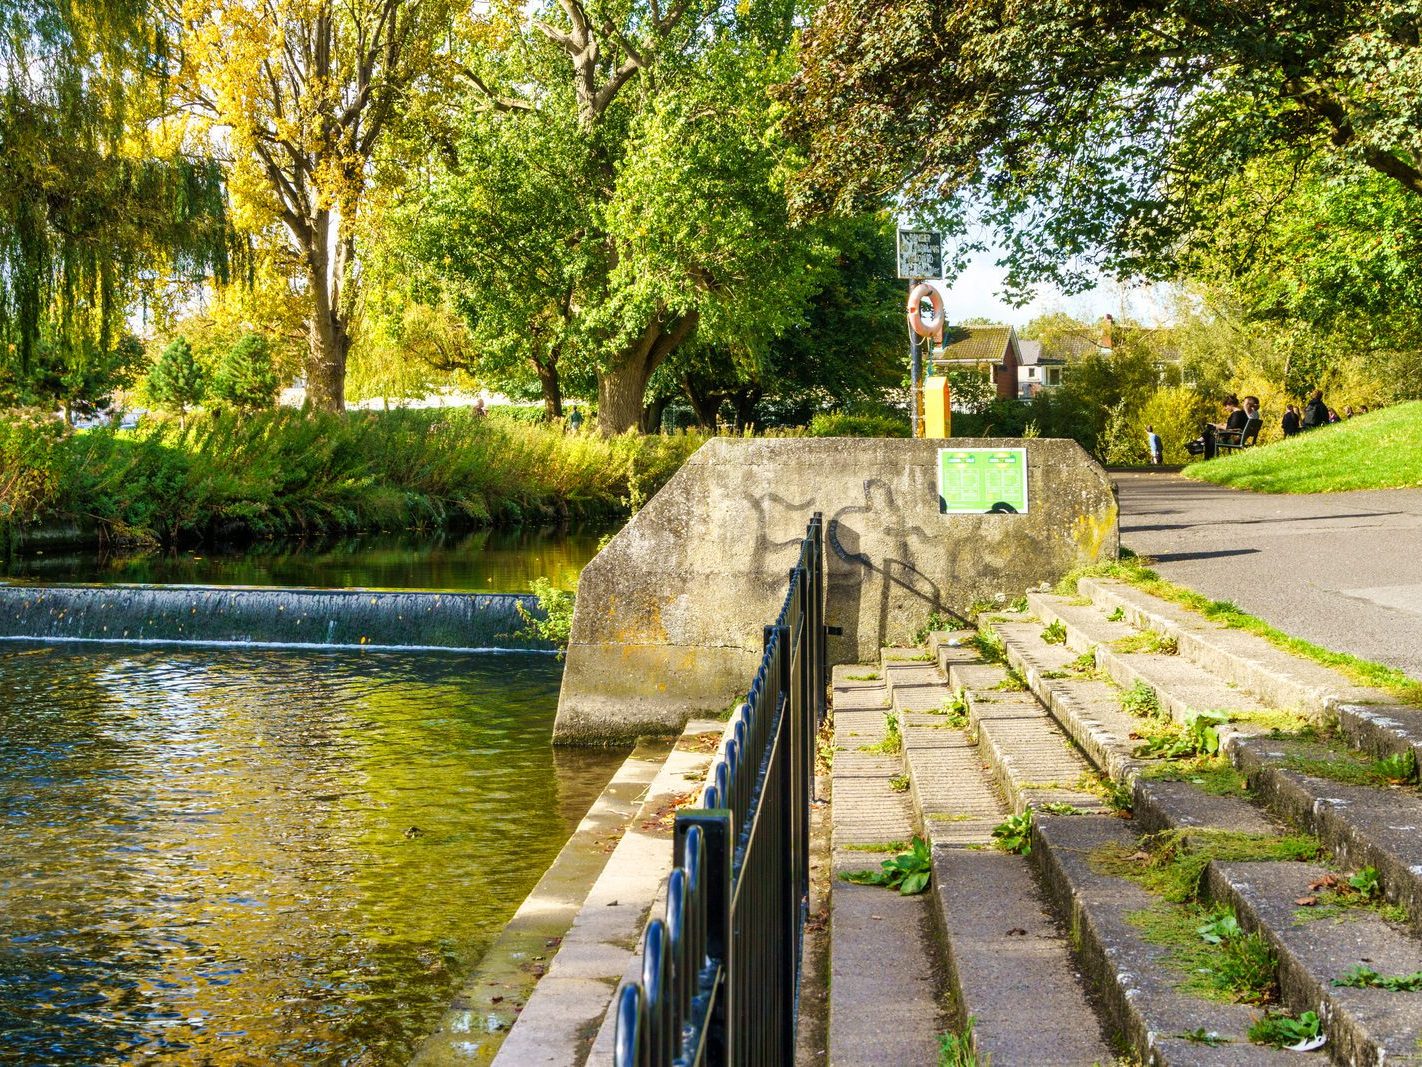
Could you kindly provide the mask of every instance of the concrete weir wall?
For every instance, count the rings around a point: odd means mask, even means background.
[[[1056,580],[1073,567],[1115,557],[1119,547],[1115,494],[1107,475],[1075,442],[1063,440],[716,439],[704,445],[582,572],[555,728],[555,742],[571,744],[618,744],[643,736],[676,734],[693,713],[718,713],[743,694],[760,659],[763,628],[778,611],[807,521],[817,509],[826,518],[827,622],[843,631],[829,642],[831,662],[874,661],[882,643],[905,639],[935,611],[966,614],[975,601]],[[939,512],[937,454],[947,444],[954,448],[1026,448],[1029,509],[1023,514],[944,515]]]

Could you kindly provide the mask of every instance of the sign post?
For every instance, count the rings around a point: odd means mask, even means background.
[[[912,435],[916,438],[924,436],[923,405],[922,395],[923,367],[921,338],[937,336],[941,340],[943,321],[942,302],[936,291],[922,286],[923,279],[941,279],[943,275],[943,238],[940,232],[908,230],[900,228],[897,232],[897,277],[910,281],[910,293],[907,312],[910,330],[911,412]],[[923,322],[921,304],[923,299],[929,299],[933,309],[932,319]]]

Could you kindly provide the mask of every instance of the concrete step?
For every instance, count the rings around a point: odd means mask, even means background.
[[[874,870],[915,834],[917,827],[909,792],[893,788],[904,777],[904,754],[863,753],[862,748],[884,740],[890,696],[880,666],[837,666],[833,673],[832,703],[835,728],[835,750],[832,768],[832,884],[830,890],[830,954],[828,1062],[836,1067],[856,1067],[872,1063],[900,1063],[914,1067],[934,1067],[938,1061],[938,1034],[947,1024],[938,1005],[942,983],[934,910],[928,895],[906,897],[878,886],[853,884],[838,877],[845,872]]]
[[[1376,867],[1386,898],[1407,908],[1416,931],[1422,934],[1422,794],[1413,786],[1351,784],[1313,773],[1335,763],[1356,772],[1368,765],[1334,745],[1318,742],[1256,738],[1237,746],[1231,754],[1260,800],[1281,817],[1318,837],[1344,867]]]
[[[1079,592],[1105,614],[1120,609],[1126,623],[1176,638],[1180,656],[1255,695],[1266,706],[1298,710],[1320,718],[1336,717],[1340,730],[1352,744],[1379,757],[1411,750],[1422,763],[1422,709],[1401,705],[1385,692],[1357,684],[1333,669],[1287,653],[1263,638],[1241,630],[1224,628],[1178,605],[1150,595],[1126,583],[1107,579],[1084,578],[1078,584]]]
[[[1146,1063],[1214,1067],[1218,1065],[1318,1063],[1305,1054],[1280,1051],[1248,1043],[1247,1032],[1261,1011],[1250,1006],[1206,999],[1179,989],[1181,976],[1169,960],[1169,949],[1147,941],[1141,928],[1129,918],[1158,904],[1160,900],[1129,880],[1096,871],[1092,856],[1105,846],[1134,849],[1138,838],[1128,822],[1106,816],[1084,817],[1041,817],[1035,825],[1033,855],[1043,872],[1051,897],[1067,916],[1081,969],[1094,984],[1112,1030]],[[1188,1038],[1189,1034],[1210,1034],[1228,1043],[1216,1045]]]
[[[1210,795],[1188,781],[1154,777],[1174,774],[1175,761],[1135,758],[1134,753],[1141,742],[1133,734],[1151,723],[1122,710],[1120,686],[1094,678],[1080,676],[1066,668],[1077,658],[1066,645],[1049,643],[1042,638],[1040,624],[1011,623],[996,626],[1011,664],[1027,682],[1033,694],[1050,712],[1061,728],[1107,777],[1131,789],[1132,806],[1140,833],[1184,827],[1215,827],[1240,829],[1256,833],[1276,833],[1280,827],[1262,812],[1240,798]]]
[[[1240,720],[1274,711],[1248,692],[1221,679],[1198,664],[1177,654],[1119,651],[1115,644],[1144,634],[1127,623],[1110,621],[1095,607],[1076,604],[1066,598],[1033,593],[1028,598],[1046,624],[1059,621],[1065,629],[1067,647],[1079,652],[1093,650],[1099,669],[1124,690],[1140,684],[1154,690],[1161,709],[1175,721],[1184,724],[1203,712],[1224,712]],[[1257,733],[1268,728],[1240,722],[1230,732]]]
[[[972,1019],[975,1048],[982,1063],[1074,1066],[1115,1062],[1070,951],[1069,942],[1044,899],[1027,857],[958,847],[934,847],[934,887],[946,948],[958,1032]]]
[[[1031,693],[999,688],[1010,681],[1007,670],[999,664],[951,664],[948,682],[964,693],[970,722],[976,732],[983,760],[991,769],[995,781],[1016,814],[1030,808],[1065,805],[1082,812],[1109,812],[1110,806],[1092,786],[1096,778],[1095,770]]]
[[[1422,940],[1387,922],[1373,909],[1354,907],[1326,916],[1295,902],[1317,894],[1310,888],[1330,873],[1325,868],[1296,862],[1212,863],[1209,876],[1212,899],[1230,904],[1245,931],[1259,931],[1278,956],[1281,1000],[1294,1011],[1315,1010],[1325,1021],[1333,1061],[1349,1064],[1415,1063],[1422,1048],[1422,998],[1413,993],[1333,985],[1334,981],[1360,965],[1387,977],[1422,972]]]
[[[876,667],[839,666],[833,671],[834,753],[831,774],[835,816],[833,820],[832,847],[837,850],[845,846],[908,841],[918,829],[911,799],[906,791],[896,791],[890,783],[905,771],[902,753],[864,751],[882,743],[887,735],[888,691]]]

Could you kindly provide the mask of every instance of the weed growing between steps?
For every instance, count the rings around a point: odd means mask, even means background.
[[[1350,876],[1328,873],[1309,886],[1309,894],[1294,900],[1298,907],[1294,914],[1295,921],[1306,922],[1329,918],[1342,922],[1362,912],[1372,912],[1387,922],[1402,925],[1408,923],[1409,915],[1406,906],[1387,902],[1383,895],[1379,872],[1371,866],[1365,866]]]
[[[1214,1000],[1261,1005],[1276,1000],[1278,992],[1276,978],[1277,958],[1261,935],[1244,933],[1232,909],[1226,906],[1178,905],[1159,904],[1128,916],[1128,920],[1140,928],[1146,941],[1169,948],[1169,962],[1183,975],[1179,987],[1188,993]]]
[[[1220,752],[1221,740],[1218,728],[1229,722],[1229,713],[1208,711],[1197,713],[1182,725],[1171,721],[1133,731],[1131,736],[1141,742],[1132,753],[1137,758],[1171,759],[1199,756],[1215,756]]]
[[[1285,1013],[1266,1013],[1248,1030],[1248,1038],[1252,1042],[1277,1048],[1297,1048],[1301,1051],[1321,1046],[1314,1044],[1322,1035],[1322,1023],[1315,1012],[1307,1011],[1296,1017]]]
[[[1114,622],[1123,621],[1125,616],[1124,608],[1118,606],[1105,616],[1107,621]]]
[[[832,707],[822,721],[818,730],[815,743],[815,756],[816,774],[828,776],[832,771],[835,749],[833,718]]]
[[[1167,781],[1183,781],[1197,786],[1204,792],[1212,795],[1247,798],[1251,796],[1245,775],[1226,760],[1215,757],[1197,757],[1166,761],[1149,765],[1140,771],[1140,776],[1148,780]]]
[[[1156,690],[1138,678],[1130,688],[1121,692],[1120,701],[1123,710],[1132,715],[1144,718],[1165,718]]]
[[[1043,642],[1049,644],[1065,644],[1067,635],[1065,627],[1061,620],[1055,620],[1041,631],[1040,637]]]
[[[1093,770],[1082,775],[1074,785],[1075,788],[1096,795],[1105,801],[1116,815],[1129,818],[1133,812],[1134,800],[1133,788],[1129,783],[1120,781]]]
[[[945,613],[936,611],[930,614],[924,625],[914,632],[912,643],[918,647],[926,644],[931,633],[947,630],[955,625],[955,620]]]
[[[910,847],[909,843],[900,840],[896,841],[848,844],[836,846],[841,850],[856,852],[887,853],[898,853],[907,851]]]
[[[890,777],[888,781],[889,787],[894,793],[905,793],[909,791],[911,784],[909,776],[904,774],[898,774]]]
[[[903,741],[897,716],[890,712],[885,714],[885,737],[880,741],[871,745],[860,746],[860,751],[877,754],[890,755],[896,755],[901,753],[903,749]]]
[[[980,1056],[975,1049],[973,1033],[975,1024],[974,1018],[969,1016],[961,1032],[947,1032],[940,1035],[939,1067],[990,1067],[991,1056]]]
[[[1255,616],[1245,613],[1230,601],[1215,601],[1193,591],[1160,578],[1159,574],[1148,567],[1149,559],[1134,556],[1114,562],[1098,564],[1071,572],[1055,587],[1058,595],[1073,596],[1078,593],[1078,581],[1084,577],[1112,578],[1126,582],[1149,594],[1180,605],[1228,628],[1245,630],[1292,654],[1337,670],[1356,683],[1381,689],[1404,703],[1422,707],[1422,681],[1410,678],[1403,671],[1345,653],[1335,652],[1284,633]]]
[[[1380,788],[1411,785],[1417,781],[1417,765],[1415,755],[1411,750],[1381,759],[1374,759],[1359,751],[1350,749],[1338,741],[1324,741],[1311,750],[1291,752],[1278,761],[1280,766],[1307,775],[1350,785]]]
[[[856,884],[877,885],[898,890],[901,895],[914,895],[924,892],[928,887],[932,871],[931,853],[928,845],[922,838],[914,836],[909,849],[881,863],[881,871],[842,872],[840,876],[842,880]]]
[[[875,681],[880,680],[880,674],[874,670],[862,673],[845,675],[845,679],[849,681]]]
[[[1135,851],[1114,843],[1105,845],[1094,851],[1090,858],[1091,865],[1098,873],[1127,879],[1172,903],[1198,902],[1206,868],[1212,860],[1227,862],[1254,861],[1311,861],[1320,855],[1322,846],[1316,837],[1304,833],[1274,836],[1204,828],[1170,830],[1142,837]]]
[[[1178,642],[1175,637],[1165,636],[1149,629],[1111,641],[1110,647],[1115,651],[1121,653],[1137,653],[1167,655],[1178,655]]]
[[[999,635],[989,627],[982,627],[971,637],[971,642],[984,662],[1001,664],[1006,662],[1006,654],[1004,645]]]
[[[1026,856],[1031,854],[1031,834],[1033,822],[1033,811],[1029,809],[1021,813],[1010,816],[991,831],[995,846],[1002,851]]]
[[[991,688],[995,690],[1009,692],[1025,692],[1029,690],[1029,685],[1021,673],[1014,668],[1008,668],[1003,679]]]
[[[1339,978],[1333,980],[1332,985],[1340,987],[1365,988],[1379,988],[1394,992],[1411,992],[1422,991],[1422,971],[1406,975],[1385,976],[1363,965],[1359,964]]]
[[[960,689],[944,702],[940,709],[935,710],[932,714],[942,715],[945,719],[944,725],[957,728],[966,728],[970,722],[968,707],[964,692]]]

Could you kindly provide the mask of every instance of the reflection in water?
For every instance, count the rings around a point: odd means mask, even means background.
[[[546,577],[558,588],[571,588],[583,566],[596,553],[601,534],[594,531],[484,530],[469,534],[371,535],[318,544],[299,544],[287,541],[260,542],[243,548],[190,550],[173,553],[132,551],[104,552],[51,551],[8,559],[0,572],[12,579],[62,582],[161,583],[496,592],[530,592],[534,577]]]
[[[99,1063],[151,1058],[180,1063],[399,1063],[431,1028],[474,963],[551,860],[620,757],[586,755],[564,769],[555,764],[549,741],[560,666],[548,657],[20,647],[0,650],[0,1061]]]

